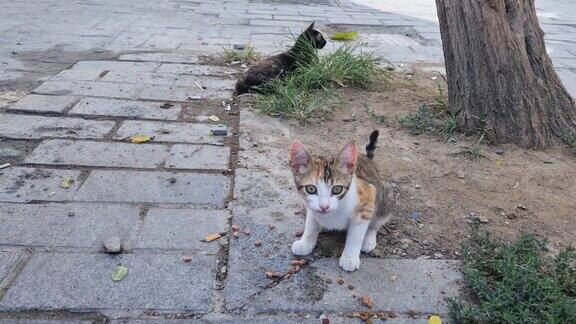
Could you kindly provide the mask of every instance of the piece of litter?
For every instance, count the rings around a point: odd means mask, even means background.
[[[208,117],[208,121],[209,120],[213,122],[219,122],[220,120],[220,118],[214,115],[212,115]]]
[[[127,276],[128,272],[128,268],[122,265],[118,265],[114,270],[111,275],[111,280],[117,282],[122,280]]]
[[[398,276],[396,275],[392,275],[389,277],[389,281],[391,282],[395,282],[398,278]]]
[[[200,96],[188,96],[187,99],[189,101],[197,100],[201,100],[203,98]]]
[[[282,277],[282,274],[274,271],[266,271],[265,274],[268,278],[275,278]]]
[[[217,240],[223,236],[221,233],[215,233],[207,236],[201,241],[206,242],[211,242]]]
[[[203,92],[205,91],[203,87],[199,85],[196,81],[193,81],[196,86]]]
[[[183,262],[190,262],[192,261],[192,257],[190,256],[183,256],[182,259]]]
[[[346,281],[342,278],[337,278],[337,283],[341,285],[343,285],[345,282]]]
[[[147,135],[135,135],[130,138],[131,139],[131,143],[135,144],[139,144],[148,142],[153,138]]]
[[[173,107],[174,105],[168,102],[165,103],[160,106],[160,108],[164,109],[168,109]]]
[[[68,177],[64,179],[60,182],[60,187],[66,189],[67,189],[71,188],[74,182],[74,180],[72,178]]]
[[[5,163],[1,165],[0,164],[0,169],[3,169],[8,167],[12,165],[9,163]]]

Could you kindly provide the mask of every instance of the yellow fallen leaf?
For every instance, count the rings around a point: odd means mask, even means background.
[[[428,321],[428,324],[442,324],[442,320],[439,316],[435,315],[434,315],[430,317]]]
[[[60,182],[60,187],[66,189],[67,189],[71,188],[74,182],[74,180],[72,178],[68,177],[64,179]]]
[[[496,166],[501,166],[503,162],[500,160],[496,160],[495,163]]]
[[[212,234],[205,237],[204,240],[206,242],[211,242],[218,239],[222,237],[223,236],[219,233],[214,233],[216,234]]]
[[[135,144],[139,144],[148,142],[152,139],[150,136],[146,135],[135,135],[131,137],[131,142]]]
[[[213,122],[219,122],[220,120],[217,116],[213,115],[212,115],[208,117],[209,120]]]
[[[122,265],[118,265],[114,270],[111,275],[111,280],[117,282],[122,280],[127,276],[128,272],[128,268]]]

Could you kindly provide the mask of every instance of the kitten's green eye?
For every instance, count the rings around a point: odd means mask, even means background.
[[[317,190],[317,188],[315,186],[311,185],[306,185],[305,188],[306,193],[312,195],[312,194],[316,194]]]
[[[339,186],[334,186],[331,191],[333,195],[338,195],[342,193],[343,191],[343,186],[337,185]]]

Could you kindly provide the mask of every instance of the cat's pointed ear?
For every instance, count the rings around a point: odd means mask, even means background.
[[[315,21],[313,21],[310,26],[306,29],[309,31],[312,31],[314,29]]]
[[[337,160],[342,171],[349,173],[353,173],[356,167],[357,161],[358,150],[356,145],[353,141],[348,143],[347,143],[339,154]]]
[[[298,140],[294,140],[291,145],[289,154],[290,158],[290,164],[293,174],[297,174],[301,173],[306,170],[311,160],[309,152],[306,149],[302,142]]]

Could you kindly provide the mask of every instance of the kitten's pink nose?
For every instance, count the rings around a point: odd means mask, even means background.
[[[328,204],[326,205],[320,205],[321,210],[324,212],[329,209],[330,205]]]

